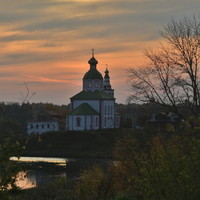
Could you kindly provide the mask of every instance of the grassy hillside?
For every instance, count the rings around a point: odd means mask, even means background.
[[[77,157],[106,158],[111,158],[112,156],[114,145],[116,141],[121,135],[123,131],[116,129],[110,129],[108,130],[90,131],[56,132],[51,132],[40,135],[33,135],[28,138],[26,143],[26,148],[23,153],[24,156],[39,156],[62,157]]]

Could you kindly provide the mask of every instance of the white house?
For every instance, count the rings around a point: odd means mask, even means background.
[[[66,126],[66,130],[93,130],[109,128],[118,128],[120,121],[119,116],[115,112],[115,104],[114,91],[111,86],[110,81],[109,72],[107,68],[105,71],[104,79],[102,75],[97,69],[98,61],[95,59],[93,51],[92,58],[87,62],[90,64],[90,68],[85,74],[83,78],[83,90],[77,94],[70,98],[71,102],[71,112],[67,115]]]
[[[30,134],[34,133],[41,134],[46,132],[55,131],[59,131],[59,125],[57,121],[30,121],[28,122],[27,123],[27,133]]]

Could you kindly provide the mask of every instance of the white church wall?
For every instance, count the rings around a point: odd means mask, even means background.
[[[69,115],[67,118],[67,130],[78,130],[76,131],[81,130],[85,130],[85,124],[82,122],[86,121],[84,120],[84,116],[79,115],[81,116],[73,115]]]
[[[66,126],[67,130],[74,130],[78,131],[85,130],[94,130],[99,129],[99,123],[98,124],[96,122],[98,121],[99,122],[99,117],[98,115],[86,116],[88,115],[69,115],[67,118],[67,124],[66,122],[67,128]]]
[[[101,118],[101,122],[102,128],[114,128],[115,126],[115,100],[104,100],[103,102],[102,100],[101,109],[101,114],[102,112]]]
[[[95,116],[97,115],[93,116],[85,116],[86,130],[94,130],[99,129],[99,116]],[[98,126],[96,123],[96,119],[98,119]]]
[[[74,130],[85,130],[85,116],[73,116],[73,124]],[[81,124],[77,124],[77,118],[80,118],[80,122],[79,123]]]
[[[66,130],[73,130],[73,121],[72,123],[73,119],[71,115],[67,115],[66,120]]]

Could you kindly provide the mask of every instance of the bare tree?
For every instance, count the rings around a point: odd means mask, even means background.
[[[28,103],[32,98],[35,94],[35,92],[34,92],[30,94],[30,91],[26,82],[24,82],[24,85],[26,89],[26,91],[25,95],[21,92],[20,91],[21,99],[21,104]]]
[[[181,104],[187,107],[193,115],[200,115],[200,41],[200,17],[193,16],[193,18],[185,18],[179,21],[172,19],[161,34],[166,41],[165,45],[161,44],[159,50],[155,51],[150,49],[145,51],[145,54],[149,61],[149,63],[142,67],[128,69],[129,77],[129,81],[133,90],[133,93],[129,100],[144,102],[154,102],[163,106],[176,113],[180,114],[179,108]]]

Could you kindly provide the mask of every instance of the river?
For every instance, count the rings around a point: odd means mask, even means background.
[[[111,163],[111,160],[103,159],[74,159],[62,158],[40,157],[20,157],[20,159],[13,157],[10,159],[13,160],[17,162],[25,168],[26,170],[27,171],[23,170],[18,174],[17,183],[17,184],[20,188],[25,189],[44,185],[54,181],[58,178],[61,177],[65,177],[69,179],[74,179],[80,177],[80,173],[84,170],[90,168],[91,166],[98,165],[105,169],[108,167],[109,163]]]

